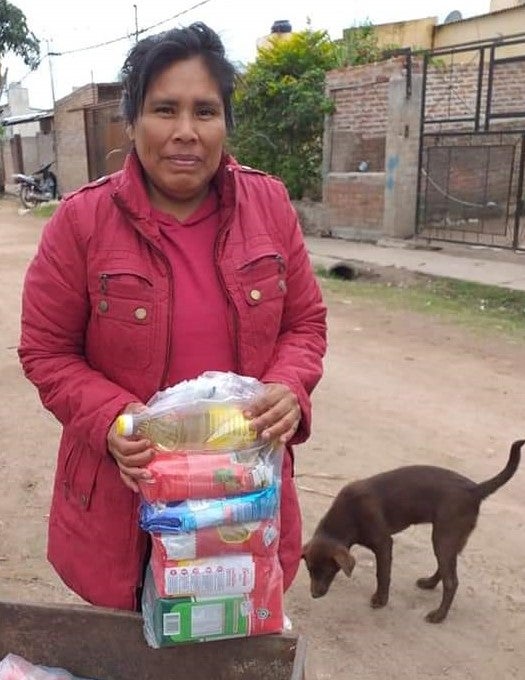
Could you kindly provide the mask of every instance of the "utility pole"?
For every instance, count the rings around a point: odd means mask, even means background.
[[[135,41],[137,44],[138,40],[139,31],[138,26],[138,14],[137,5],[133,4],[134,9],[135,25]]]
[[[50,41],[46,39],[47,49],[47,54],[49,65],[50,81],[53,106],[54,110],[56,101],[55,95],[54,80],[52,62],[52,57],[58,54],[50,51]]]

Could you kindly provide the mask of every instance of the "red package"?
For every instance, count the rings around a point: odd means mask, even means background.
[[[174,561],[233,554],[248,553],[258,557],[268,557],[277,554],[279,539],[279,516],[267,520],[227,526],[203,528],[193,532],[182,532],[175,534],[162,533],[152,534],[152,542],[153,550],[163,561],[170,560]]]
[[[247,457],[244,462],[242,453],[157,452],[152,461],[145,467],[152,475],[152,480],[139,482],[141,494],[148,503],[180,501],[188,499],[206,499],[219,498],[246,493],[269,486],[273,481],[273,466],[258,456]]]
[[[218,597],[248,594],[265,590],[268,584],[277,580],[282,581],[282,570],[277,556],[266,558],[257,558],[247,554],[217,556],[193,560],[174,561],[166,560],[153,551],[150,560],[156,591],[162,597],[171,597],[178,598],[187,596],[208,597]]]
[[[248,605],[250,612],[250,627],[249,634],[252,636],[282,632],[284,625],[283,621],[284,617],[283,594],[282,569],[279,577],[276,573],[271,582],[269,582],[264,590],[258,591],[248,596]]]

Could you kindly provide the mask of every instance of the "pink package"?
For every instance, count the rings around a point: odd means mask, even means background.
[[[162,597],[183,597],[187,596],[208,597],[218,597],[249,594],[253,592],[263,592],[273,583],[282,581],[282,570],[277,555],[265,558],[260,558],[247,554],[217,556],[192,560],[176,561],[164,560],[158,552],[152,551],[150,563],[157,592]]]
[[[32,664],[21,657],[13,654],[8,654],[0,663],[0,680],[74,680],[73,676],[65,670],[57,669],[47,669]]]
[[[276,554],[279,542],[279,516],[256,522],[244,523],[225,526],[203,528],[193,532],[167,533],[160,533],[152,534],[153,551],[158,555],[159,559],[175,561],[232,554],[249,553],[257,557],[268,557]]]

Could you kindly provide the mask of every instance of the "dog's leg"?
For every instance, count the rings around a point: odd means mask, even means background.
[[[465,545],[471,532],[475,525],[476,517],[467,517],[459,522],[456,518],[453,522],[435,522],[432,537],[435,552],[438,563],[438,573],[441,578],[443,586],[442,600],[438,609],[432,611],[424,618],[431,623],[438,623],[443,621],[447,615],[458,587],[457,568],[457,556]]]
[[[447,615],[449,610],[458,586],[457,569],[457,555],[451,556],[450,555],[445,558],[440,560],[440,570],[442,574],[443,592],[442,600],[438,609],[432,611],[425,617],[427,622],[434,623],[439,623],[443,621]]]
[[[438,568],[435,573],[431,576],[427,578],[421,578],[416,581],[417,586],[422,589],[429,589],[427,590],[433,589],[437,586],[441,579],[439,568]]]
[[[391,572],[392,554],[392,548],[393,542],[391,536],[387,536],[380,544],[372,548],[376,559],[376,567],[377,589],[371,599],[371,607],[376,608],[384,607],[388,602]]]

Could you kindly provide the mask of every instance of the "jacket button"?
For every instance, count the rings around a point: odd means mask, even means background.
[[[88,498],[86,494],[82,494],[80,497],[81,504],[85,507],[86,505],[87,507],[88,499]]]
[[[108,300],[101,300],[98,305],[98,308],[100,312],[104,313],[108,311],[109,305],[107,301]]]
[[[285,280],[281,279],[280,279],[278,284],[279,288],[282,292],[286,292],[286,284]]]
[[[147,315],[147,311],[144,307],[139,307],[135,309],[134,314],[135,318],[142,321],[142,320],[146,319]]]
[[[258,301],[261,299],[262,295],[261,291],[257,289],[252,289],[250,292],[250,296],[252,300],[257,301]]]

